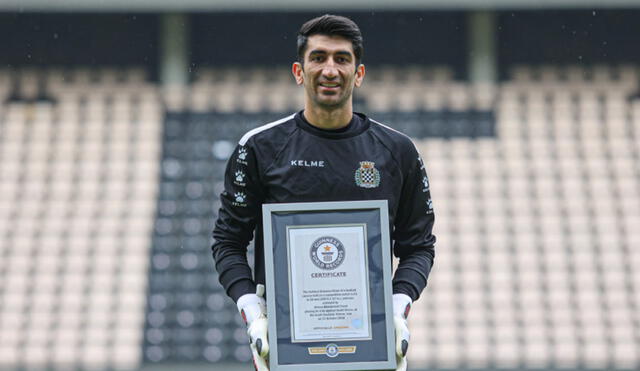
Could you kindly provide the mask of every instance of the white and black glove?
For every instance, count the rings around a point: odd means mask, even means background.
[[[266,303],[264,299],[264,285],[258,284],[256,294],[246,294],[240,297],[237,302],[237,306],[240,313],[248,328],[247,332],[250,339],[250,347],[252,352],[254,365],[257,371],[269,371],[268,362],[269,346],[267,334],[268,328],[268,323],[266,315]]]
[[[402,294],[393,294],[393,303],[394,319],[396,342],[397,371],[407,371],[407,365],[406,356],[408,349],[410,337],[410,333],[407,324],[407,320],[412,304],[412,300],[408,295]]]

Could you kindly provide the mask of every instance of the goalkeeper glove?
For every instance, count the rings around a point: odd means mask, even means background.
[[[407,371],[407,363],[406,358],[410,337],[409,330],[407,324],[407,320],[412,303],[412,299],[408,295],[402,294],[394,294],[393,297],[394,319],[396,342],[397,371]]]
[[[268,371],[268,361],[269,345],[267,336],[268,324],[266,314],[266,303],[264,299],[264,285],[257,285],[256,294],[246,294],[240,297],[237,302],[237,306],[240,313],[248,328],[247,332],[250,340],[250,346],[253,356],[254,366],[257,371]]]

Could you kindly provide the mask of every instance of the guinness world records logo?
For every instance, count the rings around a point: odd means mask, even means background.
[[[345,250],[343,244],[337,238],[329,236],[324,236],[315,240],[312,245],[310,251],[310,257],[313,263],[319,268],[325,270],[333,270],[340,266],[344,262],[345,254]]]

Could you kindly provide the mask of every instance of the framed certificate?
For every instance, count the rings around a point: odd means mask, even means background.
[[[387,200],[366,201],[275,204],[263,204],[263,218],[270,355],[269,366],[271,371],[308,369],[317,370],[396,370],[395,343],[392,310],[390,233]]]

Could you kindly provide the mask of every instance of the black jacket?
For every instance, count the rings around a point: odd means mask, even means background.
[[[214,241],[212,249],[220,282],[234,301],[244,294],[255,292],[255,284],[265,282],[261,208],[263,203],[343,201],[386,199],[388,203],[393,252],[400,260],[393,279],[393,292],[406,294],[416,301],[426,285],[428,276],[433,263],[435,237],[432,233],[434,217],[429,188],[429,182],[421,159],[412,141],[404,134],[356,113],[347,127],[332,131],[319,129],[309,124],[301,112],[257,128],[244,135],[228,162],[225,177],[225,189],[221,195],[221,206],[213,233]],[[255,231],[255,281],[246,258],[247,247]]]

